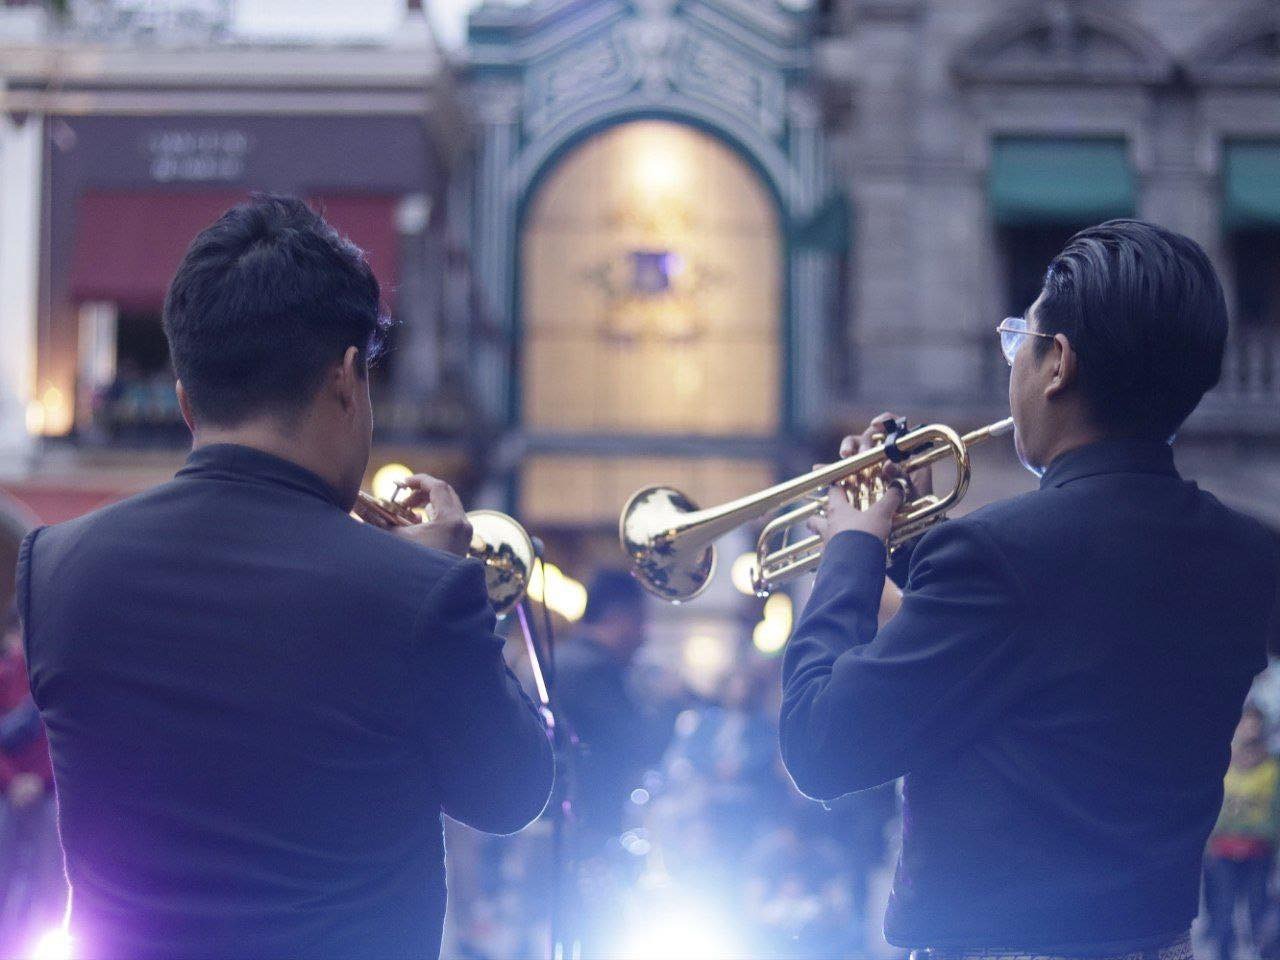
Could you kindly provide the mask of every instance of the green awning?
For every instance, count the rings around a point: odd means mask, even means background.
[[[1136,192],[1133,172],[1128,159],[1126,141],[1117,139],[1002,138],[995,140],[989,176],[989,196],[994,219],[1001,225],[1014,226],[1041,223],[1080,225],[1134,214]]]
[[[1236,142],[1226,144],[1224,172],[1224,220],[1227,227],[1236,229],[1254,227],[1280,225],[1280,141],[1264,142]]]

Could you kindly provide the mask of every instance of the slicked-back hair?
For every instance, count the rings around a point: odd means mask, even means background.
[[[1078,232],[1049,266],[1036,319],[1041,332],[1065,334],[1078,355],[1080,383],[1095,424],[1110,436],[1170,439],[1206,393],[1220,378],[1228,324],[1225,300],[1219,279],[1203,249],[1189,238],[1144,221],[1113,220]],[[1049,341],[1035,338],[1040,357],[1049,349]]]
[[[302,411],[314,397],[326,370],[354,345],[361,351],[361,372],[380,347],[385,322],[380,311],[380,288],[360,249],[342,237],[301,199],[257,194],[249,201],[232,208],[194,239],[178,269],[166,296],[163,323],[175,372],[185,389],[196,421],[227,428],[262,415],[289,417]]]

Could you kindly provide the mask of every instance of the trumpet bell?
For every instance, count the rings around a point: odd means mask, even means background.
[[[486,585],[492,606],[499,617],[507,615],[524,597],[529,586],[536,554],[531,538],[523,526],[509,516],[498,511],[481,509],[472,511],[466,515],[473,528],[473,539],[468,555],[484,562]]]
[[[682,519],[699,509],[692,501],[679,491],[667,486],[653,486],[638,491],[628,500],[620,518],[619,532],[622,549],[630,559],[634,575],[649,592],[668,602],[679,603],[693,599],[705,590],[715,572],[717,555],[714,546],[675,535]]]

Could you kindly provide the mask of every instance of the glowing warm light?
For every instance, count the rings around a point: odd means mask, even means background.
[[[586,608],[588,596],[585,586],[578,581],[565,575],[556,564],[540,564],[535,566],[531,575],[528,590],[529,597],[535,601],[544,603],[546,607],[560,615],[570,622],[575,622],[581,618]]]
[[[771,656],[776,654],[784,648],[789,637],[789,631],[781,627],[778,623],[767,620],[762,620],[754,627],[752,635],[753,646],[761,653]]]
[[[737,942],[732,932],[726,924],[716,921],[710,913],[691,905],[646,917],[642,929],[637,929],[619,952],[620,956],[633,960],[668,960],[673,957],[687,958],[687,960],[728,960],[749,955],[743,944]]]
[[[27,405],[25,413],[26,426],[29,433],[34,435],[59,436],[69,433],[73,425],[73,412],[63,392],[55,386],[48,386],[39,399],[30,401]]]
[[[775,593],[766,600],[763,617],[767,620],[774,620],[785,623],[789,630],[792,623],[793,615],[793,605],[790,596],[784,593]]]
[[[722,674],[733,664],[733,653],[731,645],[725,638],[708,634],[693,634],[686,639],[683,652],[684,665],[695,688],[706,690],[711,689]]]
[[[67,931],[61,928],[57,928],[44,934],[36,944],[30,955],[30,960],[72,960],[74,955],[73,944],[73,939]]]
[[[756,564],[756,554],[752,552],[746,552],[737,557],[733,562],[730,573],[733,586],[742,594],[754,597],[756,593],[754,585],[754,576]]]
[[[27,432],[34,436],[43,435],[46,421],[44,405],[38,400],[30,400],[26,406],[25,417]]]
[[[634,182],[639,194],[650,199],[668,196],[680,190],[684,185],[686,170],[678,155],[671,149],[673,145],[662,138],[654,138],[637,153],[634,170]]]
[[[376,471],[372,479],[371,488],[373,495],[382,499],[390,500],[394,495],[397,483],[406,479],[413,474],[409,467],[398,463],[390,463],[383,466]]]
[[[790,597],[783,593],[775,593],[766,601],[762,619],[753,630],[753,644],[758,651],[767,655],[773,655],[781,651],[789,638],[793,624],[793,605]]]

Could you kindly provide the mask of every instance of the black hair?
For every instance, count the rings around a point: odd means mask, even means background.
[[[1065,334],[1078,356],[1080,382],[1094,423],[1109,435],[1163,439],[1172,437],[1206,392],[1219,381],[1227,332],[1227,308],[1218,276],[1203,249],[1187,237],[1144,221],[1111,220],[1076,233],[1049,266],[1036,319],[1040,333]],[[1036,353],[1042,357],[1049,347],[1047,339],[1036,338]]]
[[[634,610],[642,606],[644,598],[643,589],[633,576],[621,569],[607,568],[597,572],[590,581],[588,588],[588,601],[582,618],[585,623],[596,623],[603,619],[613,609],[622,608],[628,611]]]
[[[312,400],[326,370],[352,345],[361,351],[361,372],[380,349],[386,321],[380,311],[380,287],[361,250],[338,233],[299,198],[256,194],[250,201],[232,208],[195,238],[183,258],[166,296],[163,323],[175,372],[184,387],[196,419],[217,426],[234,426],[258,414],[289,416],[302,410]]]

